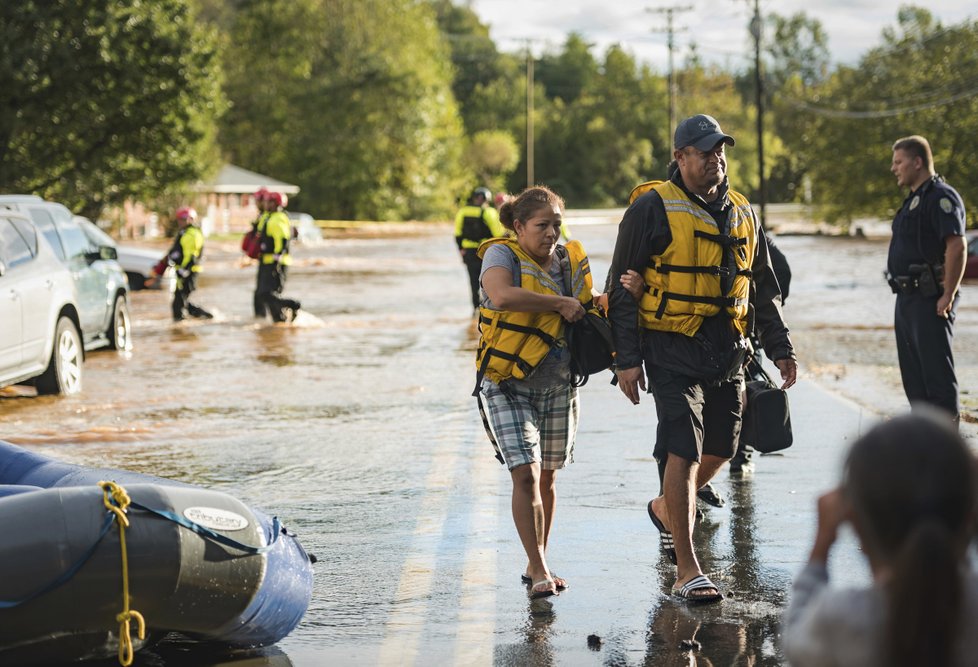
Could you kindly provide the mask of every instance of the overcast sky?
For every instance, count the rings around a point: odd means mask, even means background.
[[[521,41],[530,40],[537,55],[548,48],[557,50],[571,31],[578,32],[595,45],[594,54],[600,58],[609,45],[618,43],[660,72],[667,71],[666,16],[645,9],[673,6],[693,9],[673,14],[676,33],[676,66],[681,65],[690,41],[695,41],[702,59],[738,68],[745,66],[753,48],[747,29],[754,4],[745,0],[677,0],[671,1],[605,0],[469,0],[469,4],[490,28],[492,36],[501,50],[511,51],[519,49]],[[854,64],[865,51],[879,44],[882,28],[896,24],[896,14],[901,2],[888,0],[761,0],[761,12],[776,12],[784,16],[803,11],[820,21],[828,34],[832,61]],[[969,18],[978,18],[978,4],[973,0],[942,0],[938,3],[917,0],[916,5],[925,6],[946,26]]]

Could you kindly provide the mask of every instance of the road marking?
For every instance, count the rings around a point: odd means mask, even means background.
[[[427,606],[431,591],[437,552],[447,516],[447,507],[454,478],[453,472],[458,459],[457,444],[447,441],[436,451],[424,486],[425,492],[418,514],[409,554],[405,561],[390,615],[385,626],[384,640],[380,650],[378,665],[403,665],[416,664],[421,636],[425,626]]]
[[[495,627],[497,552],[494,545],[498,526],[498,505],[497,498],[500,481],[504,476],[497,461],[486,452],[474,455],[470,473],[472,502],[469,522],[471,526],[462,573],[462,590],[458,619],[459,626],[455,646],[455,665],[491,665],[493,661],[494,635]]]

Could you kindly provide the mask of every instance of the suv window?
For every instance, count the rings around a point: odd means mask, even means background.
[[[35,224],[39,230],[47,240],[56,254],[62,261],[66,259],[65,251],[60,238],[55,227],[53,218],[49,212],[41,208],[33,208],[29,208],[29,213]]]
[[[34,256],[29,246],[10,220],[0,220],[0,255],[8,267],[13,267],[30,261]]]
[[[22,219],[13,219],[10,221],[27,244],[32,255],[36,256],[38,253],[38,246],[37,233],[35,227],[30,223]]]
[[[73,258],[83,256],[92,249],[92,245],[87,237],[78,224],[70,219],[64,220],[60,219],[56,221],[57,228],[60,233],[66,252],[69,258]]]

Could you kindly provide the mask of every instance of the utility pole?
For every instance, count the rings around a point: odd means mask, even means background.
[[[766,222],[766,189],[764,147],[764,128],[763,79],[761,69],[761,47],[763,31],[763,25],[759,5],[759,0],[753,0],[753,7],[754,13],[749,27],[754,40],[755,85],[757,117],[757,138],[758,156],[760,221],[762,229],[767,229]]]
[[[527,40],[526,49],[526,79],[527,83],[526,94],[526,149],[527,189],[535,184],[534,175],[534,62],[529,40]]]
[[[676,96],[674,66],[674,55],[675,45],[674,34],[678,31],[674,27],[673,18],[676,13],[692,11],[693,6],[672,6],[656,8],[645,8],[648,13],[666,14],[666,29],[653,29],[652,32],[665,32],[667,36],[668,58],[669,63],[668,78],[668,121],[669,125],[668,134],[671,143],[676,124],[675,113],[675,100]],[[678,30],[685,31],[685,27]]]

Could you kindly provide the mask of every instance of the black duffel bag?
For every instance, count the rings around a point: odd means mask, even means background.
[[[767,372],[752,360],[748,365],[748,376],[754,378],[746,382],[746,400],[743,415],[742,428],[740,437],[744,444],[749,445],[761,453],[771,453],[788,448],[793,443],[793,438],[787,392],[776,385]]]
[[[566,339],[571,358],[572,383],[579,388],[587,382],[589,375],[610,368],[613,363],[613,346],[610,321],[596,309],[589,309],[581,320],[566,325]]]

